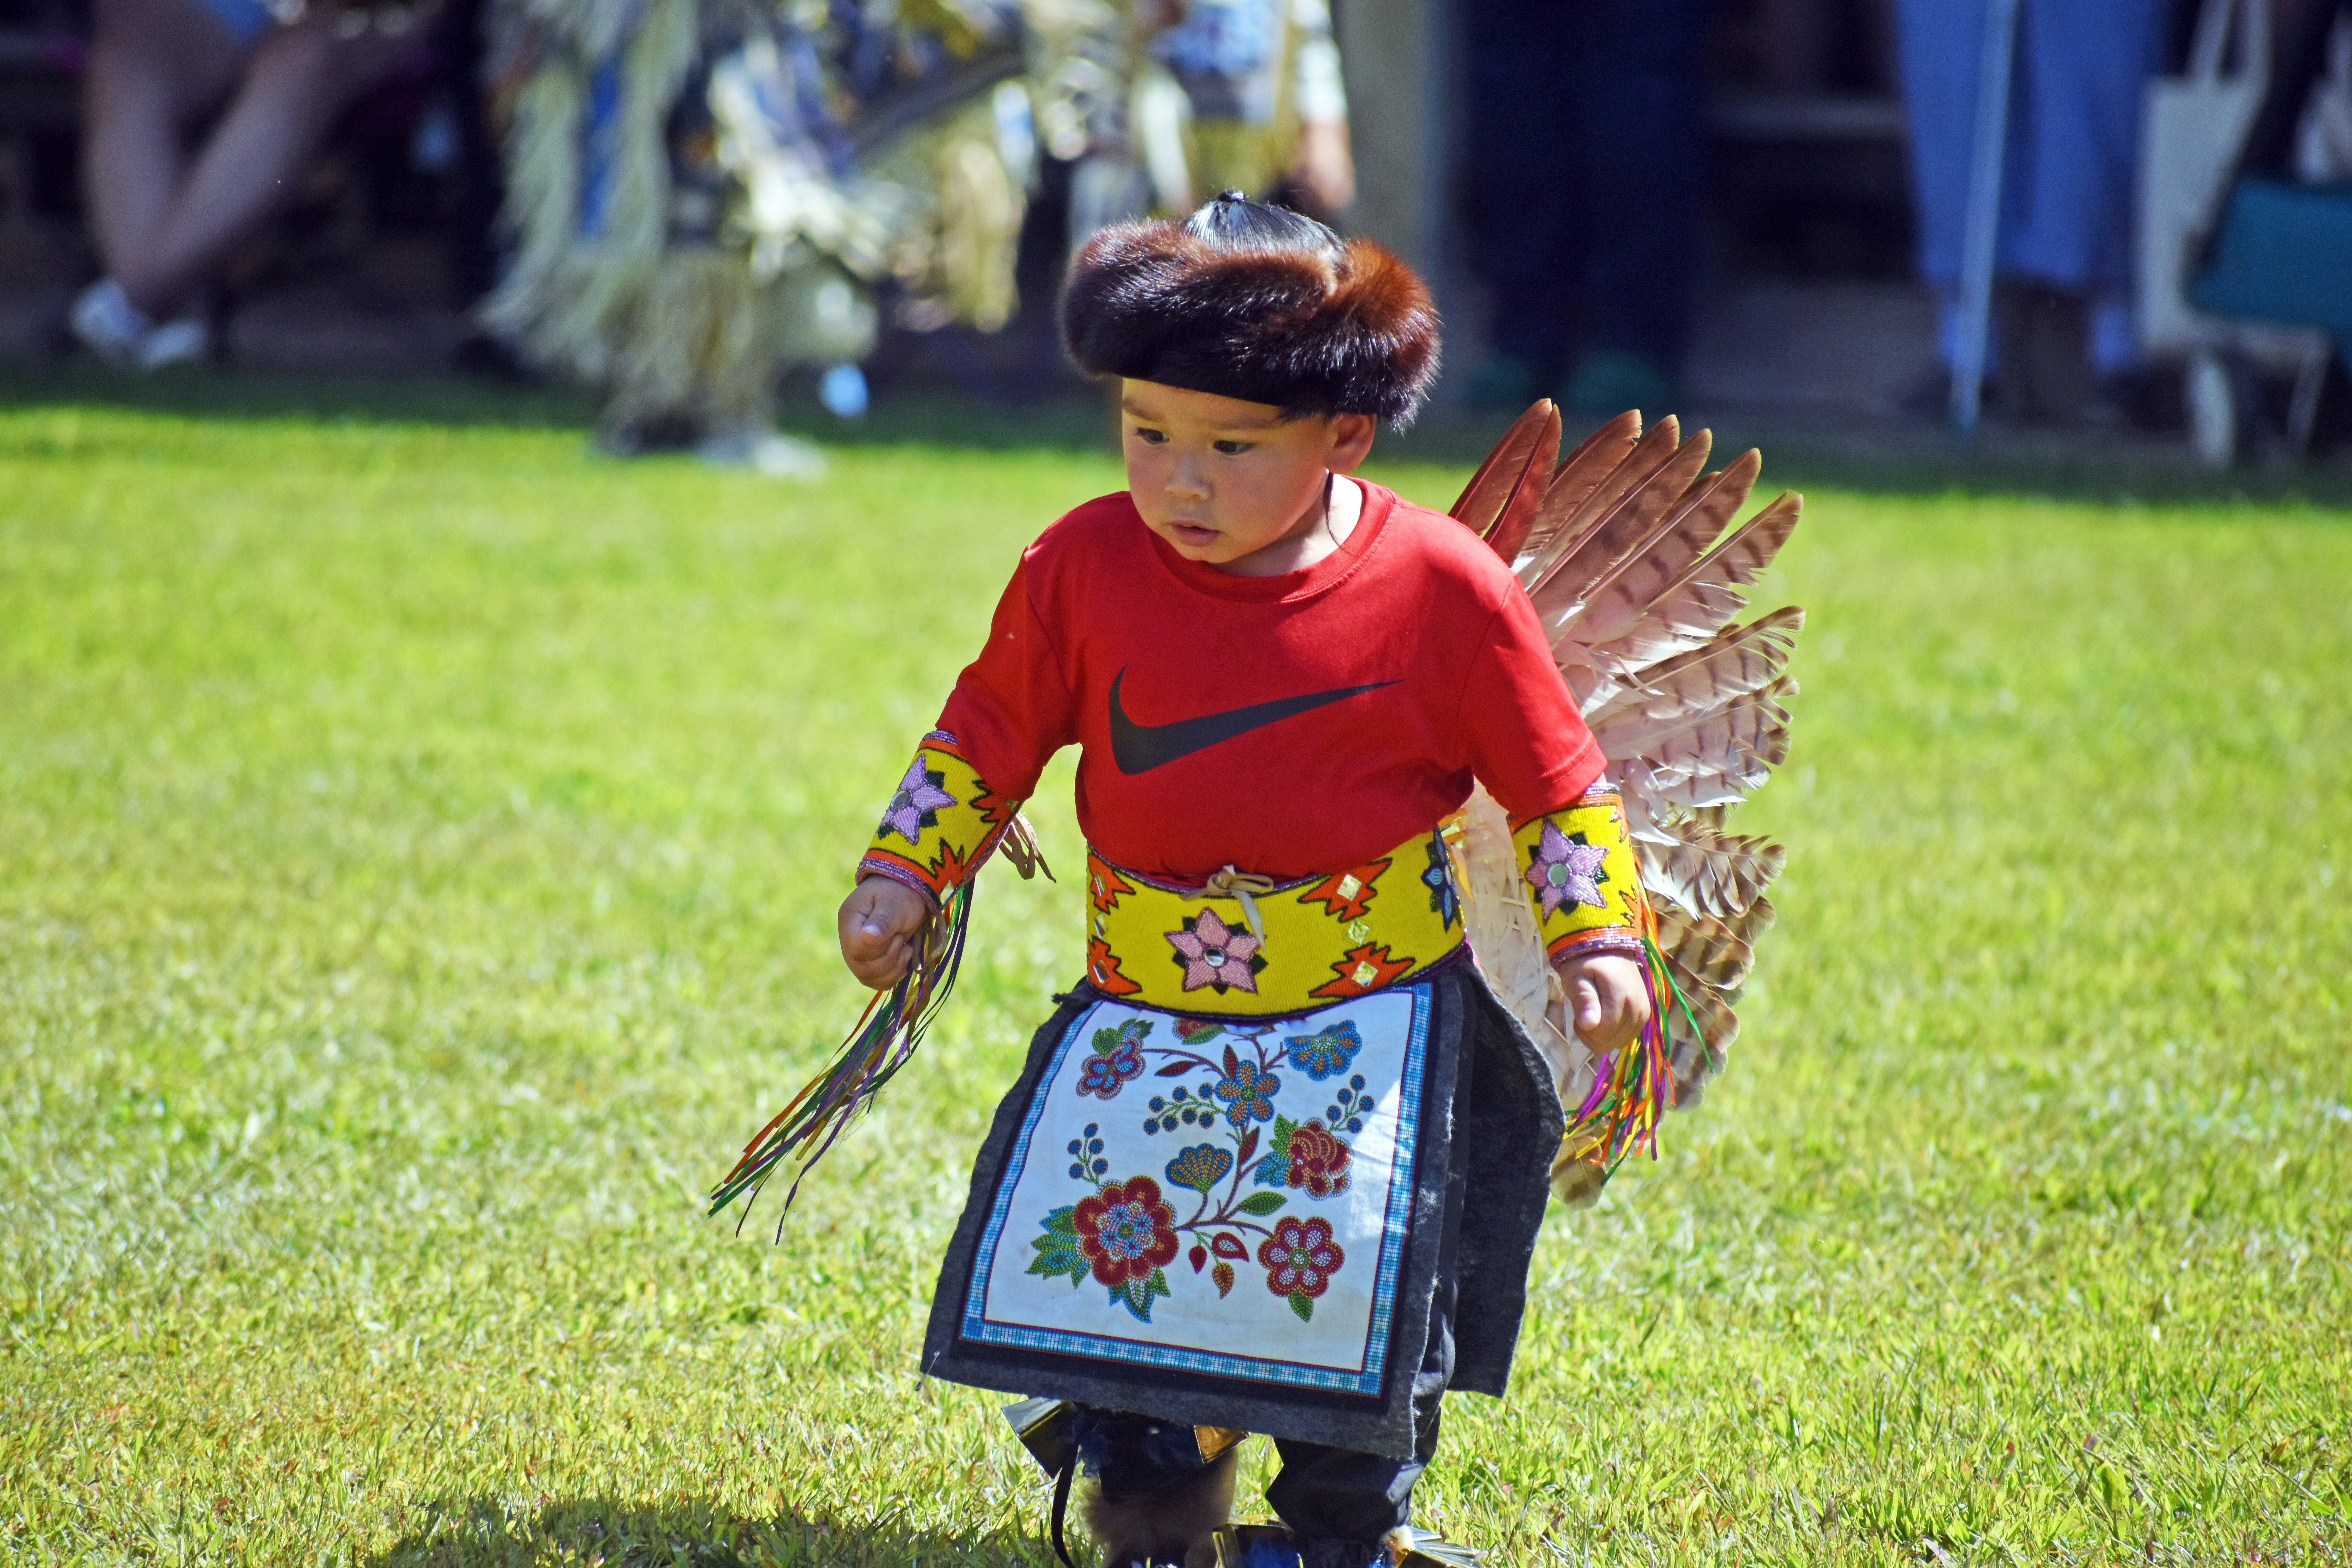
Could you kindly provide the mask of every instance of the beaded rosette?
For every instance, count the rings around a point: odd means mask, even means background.
[[[925,738],[902,778],[859,865],[858,876],[887,876],[925,893],[936,906],[967,881],[1017,820],[1014,805],[999,800],[968,761],[951,735],[935,731]]]
[[[1576,805],[1518,824],[1510,839],[1522,892],[1533,904],[1544,956],[1553,964],[1607,952],[1639,962],[1650,999],[1650,1016],[1633,1045],[1593,1059],[1591,1084],[1569,1111],[1569,1126],[1556,1167],[1595,1166],[1601,1181],[1630,1153],[1654,1153],[1660,1118],[1672,1102],[1666,1019],[1669,1008],[1683,1005],[1672,974],[1654,945],[1655,924],[1627,832],[1622,795],[1606,784],[1594,785]]]

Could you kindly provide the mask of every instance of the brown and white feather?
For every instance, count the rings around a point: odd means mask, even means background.
[[[1539,556],[1593,492],[1635,448],[1643,434],[1638,412],[1629,411],[1602,426],[1557,465],[1542,489],[1540,504],[1525,537],[1514,542],[1498,536],[1489,539],[1499,556],[1517,568]],[[1538,408],[1549,408],[1549,402],[1538,405]]]

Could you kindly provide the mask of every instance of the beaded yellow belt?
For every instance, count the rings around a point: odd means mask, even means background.
[[[1458,893],[1444,834],[1435,830],[1410,840],[1391,854],[1340,873],[1284,883],[1226,869],[1203,887],[1180,887],[1117,867],[1090,850],[1087,860],[1087,977],[1101,993],[1130,1003],[1176,1012],[1222,1016],[1267,1016],[1303,1012],[1409,980],[1454,953],[1465,941]]]

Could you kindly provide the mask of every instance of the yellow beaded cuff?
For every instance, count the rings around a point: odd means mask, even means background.
[[[1620,794],[1612,785],[1595,785],[1574,805],[1528,820],[1514,832],[1515,855],[1539,921],[1546,952],[1553,963],[1588,950],[1640,953],[1646,908]]]
[[[887,876],[926,892],[935,902],[970,878],[1015,821],[1016,804],[999,799],[963,756],[951,735],[936,731],[927,736],[898,786],[859,866],[858,877]]]

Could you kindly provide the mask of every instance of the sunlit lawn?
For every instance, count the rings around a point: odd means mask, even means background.
[[[974,962],[924,1058],[811,1182],[780,1246],[701,1217],[699,1194],[854,1017],[860,997],[833,955],[831,909],[887,790],[975,640],[1020,545],[1063,508],[1118,483],[1107,459],[1073,450],[862,445],[814,487],[588,457],[575,430],[0,407],[0,1557],[40,1563],[1046,1563],[1044,1488],[984,1396],[914,1375],[933,1270],[989,1111],[1080,946],[1073,889],[985,877]],[[1769,596],[1810,605],[1796,754],[1750,816],[1792,847],[1732,1071],[1594,1211],[1550,1217],[1511,1399],[1457,1399],[1422,1517],[1510,1563],[2343,1562],[2352,1557],[2352,514],[2222,504],[2167,509],[1817,490]],[[1063,765],[1032,809],[1058,867],[1079,863]],[[1443,505],[1461,473],[1423,466],[1383,476]]]

